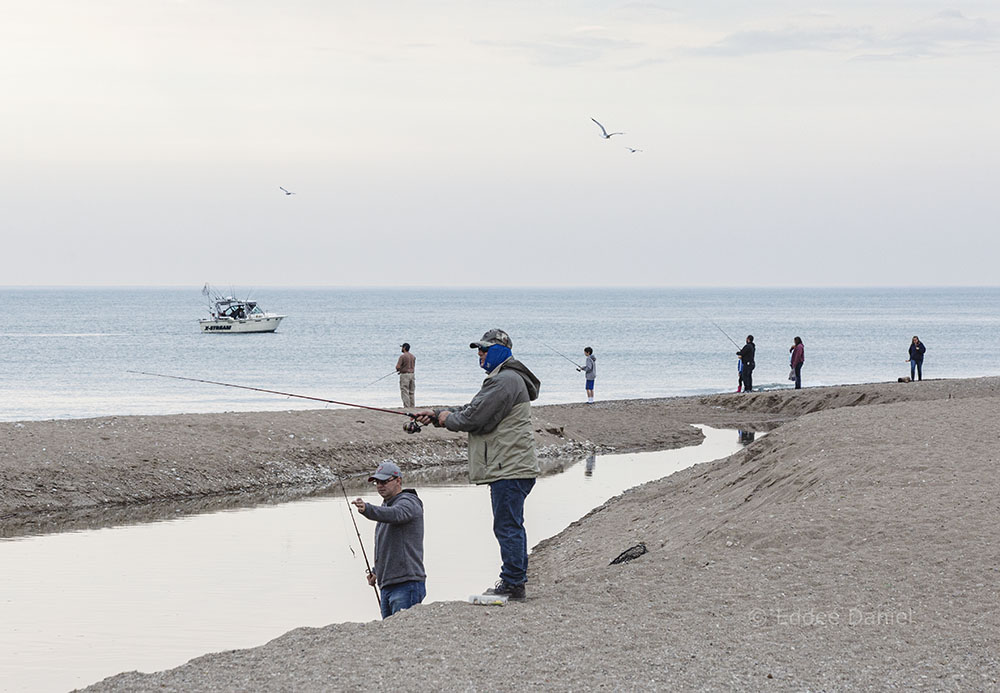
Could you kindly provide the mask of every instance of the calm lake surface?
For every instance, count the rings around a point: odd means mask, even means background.
[[[375,596],[365,579],[365,568],[344,496],[332,495],[275,505],[182,517],[168,521],[0,541],[0,691],[66,691],[126,670],[154,671],[174,667],[207,652],[258,646],[294,628],[350,621],[363,622],[380,618]],[[702,445],[663,452],[595,456],[539,480],[527,501],[525,514],[530,546],[556,534],[594,508],[627,489],[695,464],[727,456],[742,448],[736,431],[702,428],[706,436]],[[425,566],[428,574],[427,601],[464,600],[496,582],[500,561],[492,530],[488,487],[463,484],[416,487],[425,505]],[[370,558],[375,524],[358,515],[358,523]],[[372,488],[363,496],[370,502],[382,502]]]
[[[0,421],[100,416],[316,408],[316,403],[227,388],[137,375],[127,371],[152,371],[377,406],[399,406],[398,382],[393,373],[401,342],[409,342],[417,359],[417,405],[464,404],[478,389],[483,374],[467,344],[495,326],[510,332],[515,353],[542,381],[539,405],[583,400],[584,378],[570,362],[583,363],[583,347],[592,345],[597,359],[597,399],[657,397],[733,391],[737,383],[735,345],[753,333],[757,347],[755,387],[788,387],[788,350],[795,335],[805,340],[806,358],[804,386],[893,381],[908,374],[907,349],[914,334],[926,344],[925,378],[1000,375],[1000,288],[818,289],[422,289],[236,288],[234,294],[254,297],[267,310],[288,315],[275,334],[241,335],[201,334],[197,320],[208,315],[199,288],[0,288]]]

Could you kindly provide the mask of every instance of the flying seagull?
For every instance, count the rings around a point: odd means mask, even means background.
[[[279,185],[279,189],[283,191],[286,195],[290,195],[297,194],[286,189],[280,186]]]
[[[605,139],[610,139],[612,136],[626,134],[622,132],[613,132],[609,134],[605,128],[600,122],[593,118],[590,119],[597,124],[601,128],[602,134],[601,136]]]
[[[630,147],[626,146],[626,150],[627,149],[632,153],[642,152],[643,150]]]

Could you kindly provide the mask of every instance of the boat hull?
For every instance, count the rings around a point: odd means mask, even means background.
[[[199,320],[200,331],[204,333],[261,333],[274,332],[285,315],[265,315],[267,316],[241,319],[228,318],[206,319]]]

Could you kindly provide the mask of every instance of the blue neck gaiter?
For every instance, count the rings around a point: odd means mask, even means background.
[[[491,372],[499,365],[509,358],[512,354],[511,349],[502,345],[496,344],[490,346],[484,361],[482,367],[487,373]]]

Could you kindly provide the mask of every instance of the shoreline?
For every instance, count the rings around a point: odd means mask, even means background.
[[[721,396],[724,401],[615,403],[624,418],[651,418],[650,425],[712,410],[720,417],[788,417],[788,421],[734,456],[698,465],[625,492],[532,549],[528,601],[498,609],[451,602],[420,605],[384,621],[296,629],[259,647],[204,655],[176,668],[152,674],[122,673],[87,688],[96,691],[325,690],[362,686],[406,686],[412,689],[496,690],[516,680],[519,687],[572,690],[600,688],[722,691],[735,689],[840,690],[867,687],[912,690],[980,690],[996,688],[1000,679],[1000,618],[997,502],[1000,492],[996,446],[1000,440],[1000,377]],[[642,540],[650,552],[624,565],[609,565],[610,559]],[[574,416],[564,434],[598,412]]]
[[[382,459],[393,458],[409,474],[439,470],[461,476],[465,467],[465,435],[428,427],[413,435],[402,432],[403,417],[356,410],[297,410],[293,411],[112,417],[0,423],[0,538],[145,519],[151,519],[186,505],[198,512],[275,499],[288,500],[313,494],[344,478],[363,476]],[[592,453],[631,452],[666,449],[693,444],[702,436],[691,424],[702,423],[718,427],[768,430],[816,410],[909,400],[985,396],[1000,390],[999,377],[858,385],[656,399],[617,400],[533,407],[536,441],[542,465],[556,466]]]

